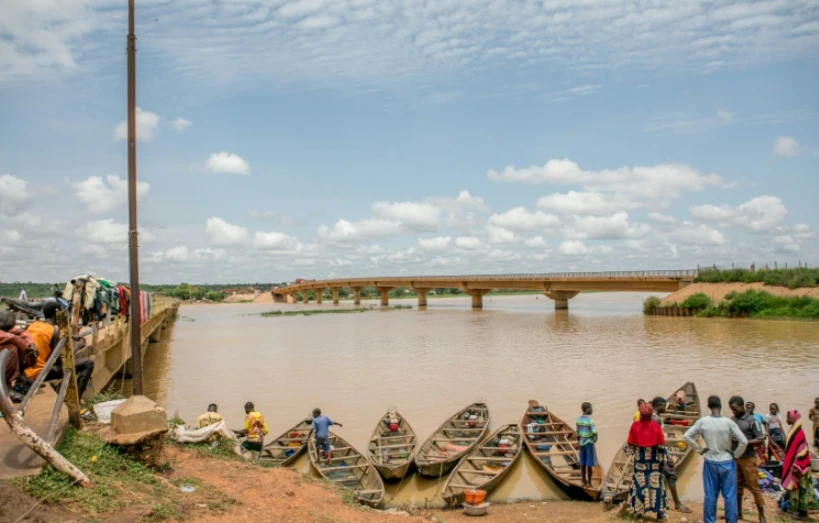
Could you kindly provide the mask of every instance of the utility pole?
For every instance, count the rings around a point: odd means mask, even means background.
[[[129,222],[129,256],[131,299],[130,306],[130,338],[133,367],[133,395],[139,395],[143,394],[140,307],[139,265],[138,254],[138,234],[136,184],[136,58],[136,38],[134,30],[134,0],[125,0],[128,2],[129,30],[127,38],[127,60],[128,162]]]

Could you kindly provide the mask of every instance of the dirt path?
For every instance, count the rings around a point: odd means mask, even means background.
[[[687,298],[693,294],[702,293],[707,295],[715,305],[724,300],[725,295],[731,292],[741,293],[751,289],[759,291],[765,291],[771,294],[779,296],[808,296],[819,299],[819,288],[800,288],[791,290],[786,287],[778,286],[768,286],[760,282],[754,283],[693,283],[661,299],[662,305],[680,304]]]

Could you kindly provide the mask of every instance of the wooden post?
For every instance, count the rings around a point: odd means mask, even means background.
[[[70,313],[71,315],[69,324],[70,324],[70,334],[78,334],[80,329],[80,325],[81,311],[83,306],[85,290],[85,285],[78,280],[75,280],[72,297]]]
[[[99,336],[98,324],[93,322],[92,327],[92,345],[91,354],[97,354],[98,350]]]
[[[82,428],[82,422],[80,412],[80,401],[76,378],[76,372],[74,359],[73,346],[70,329],[68,323],[68,319],[64,311],[59,311],[57,315],[57,322],[61,337],[68,337],[62,352],[62,367],[64,372],[70,371],[70,380],[65,399],[69,414],[69,419],[72,425],[80,431]]]

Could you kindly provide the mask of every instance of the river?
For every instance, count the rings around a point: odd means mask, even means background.
[[[236,304],[183,306],[166,342],[150,346],[145,366],[145,393],[190,423],[214,401],[231,427],[241,427],[244,403],[251,400],[266,417],[273,438],[318,407],[345,426],[337,432],[363,452],[376,423],[390,406],[404,414],[423,442],[447,417],[469,403],[481,400],[489,403],[493,429],[502,424],[519,421],[529,399],[537,399],[567,421],[574,421],[584,400],[592,402],[600,439],[597,452],[605,469],[625,439],[638,398],[667,397],[686,381],[695,381],[704,404],[708,394],[720,394],[727,409],[728,397],[739,392],[766,414],[768,402],[778,402],[783,412],[794,407],[806,414],[819,390],[819,322],[671,318],[641,315],[641,304],[647,293],[584,293],[571,300],[570,311],[555,312],[551,300],[539,295],[484,296],[484,310],[472,311],[469,298],[430,299],[427,310],[377,310],[360,314],[260,317],[262,311],[330,308],[334,305]],[[489,500],[558,499],[564,495],[527,455]],[[439,503],[443,482],[413,477],[387,488],[386,505]],[[702,498],[699,456],[693,456],[681,471],[679,486],[682,499],[697,500]],[[295,466],[309,473],[308,461],[302,458]]]

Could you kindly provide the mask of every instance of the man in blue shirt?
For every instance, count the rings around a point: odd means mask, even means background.
[[[313,409],[313,420],[311,425],[315,436],[315,442],[317,450],[321,452],[329,466],[332,462],[332,455],[329,434],[329,427],[335,425],[343,427],[342,423],[334,422],[329,418],[322,414],[320,408]]]

